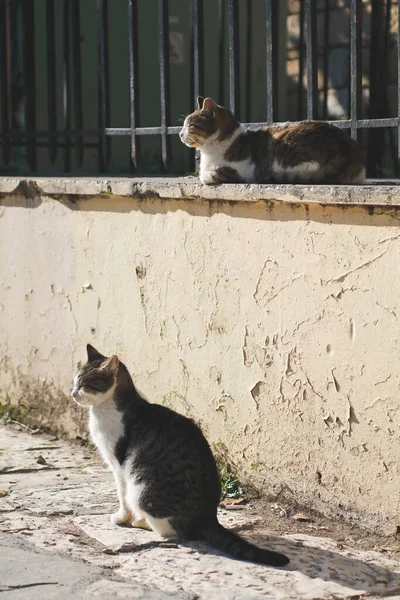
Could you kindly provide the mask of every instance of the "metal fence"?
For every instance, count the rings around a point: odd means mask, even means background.
[[[146,138],[157,140],[153,152],[152,172],[171,173],[183,172],[173,161],[177,153],[190,150],[171,148],[171,141],[180,131],[176,109],[171,115],[171,5],[173,0],[149,0],[153,17],[144,24],[138,0],[97,0],[93,2],[74,0],[0,0],[0,172],[75,172],[113,173],[113,141],[119,137],[129,141],[129,147],[125,145],[127,155],[122,174],[147,172],[142,160],[141,142]],[[382,158],[386,153],[389,165],[385,175],[398,175],[400,144],[400,93],[394,115],[387,101],[386,67],[389,44],[396,43],[398,84],[400,77],[399,26],[393,41],[393,18],[399,23],[399,6],[390,0],[354,0],[336,3],[331,0],[213,0],[186,0],[188,41],[182,57],[188,62],[189,78],[173,83],[185,100],[186,113],[193,109],[197,96],[210,95],[206,82],[211,66],[214,74],[211,88],[216,100],[227,105],[246,125],[254,127],[276,123],[287,116],[279,100],[280,86],[284,87],[287,75],[282,59],[287,53],[287,32],[282,34],[288,20],[288,7],[298,11],[296,117],[290,120],[322,118],[348,130],[355,140],[363,132],[361,141],[367,152],[368,176],[382,176]],[[333,35],[330,21],[332,4],[345,11],[348,24],[349,71],[347,115],[335,120],[329,119],[328,102],[329,43]],[[113,127],[112,116],[113,76],[112,49],[117,43],[128,58],[126,127]],[[141,81],[158,78],[158,108],[151,123],[143,124],[141,111],[147,100],[141,96]],[[96,29],[96,51],[82,61],[82,10],[91,10],[91,27]],[[158,53],[158,66],[147,71],[142,59],[144,36],[151,36]],[[368,70],[363,69],[363,16],[367,10],[370,19]],[[117,9],[124,17],[124,27],[119,36],[110,39],[110,22]],[[262,95],[260,116],[255,123],[251,107],[254,93]],[[97,90],[84,90],[89,65]],[[255,23],[262,31],[259,45],[255,48],[253,38]],[[84,107],[89,93],[97,95],[91,111]],[[186,163],[184,173],[193,170],[194,157],[191,153],[191,162]],[[89,169],[84,159],[89,151],[93,157]],[[205,55],[212,44],[212,61]],[[208,30],[213,17],[213,33],[210,38]],[[39,84],[42,91],[40,104],[38,98]],[[368,98],[363,100],[364,88],[368,91]]]

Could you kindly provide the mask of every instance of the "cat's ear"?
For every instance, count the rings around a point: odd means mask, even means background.
[[[119,364],[119,360],[117,356],[113,354],[113,356],[107,359],[101,364],[100,368],[101,370],[106,369],[116,372],[118,368]]]
[[[197,109],[201,109],[202,107],[202,106],[204,99],[202,96],[198,96],[197,99]]]
[[[102,360],[106,358],[106,357],[96,350],[92,345],[88,344],[87,344],[86,348],[87,350],[88,362],[92,362],[96,360]]]
[[[216,103],[213,99],[208,97],[204,99],[202,107],[202,110],[210,111],[215,113],[218,109],[218,105]]]

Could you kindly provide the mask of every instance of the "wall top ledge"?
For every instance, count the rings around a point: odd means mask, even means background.
[[[75,177],[14,177],[2,176],[0,180],[0,202],[2,197],[17,194],[27,197],[46,196],[57,198],[70,196],[72,201],[78,196],[80,200],[98,195],[140,198],[182,199],[227,202],[248,202],[267,201],[293,204],[352,205],[400,207],[400,180],[367,180],[365,185],[351,186],[271,184],[241,184],[203,185],[196,177],[153,177],[149,178]]]

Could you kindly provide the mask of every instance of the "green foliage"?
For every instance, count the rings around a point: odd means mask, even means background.
[[[12,419],[10,412],[7,411],[7,412],[2,413],[0,417],[0,424],[5,425],[11,423]]]
[[[231,498],[238,498],[244,496],[244,491],[239,481],[235,475],[229,472],[227,472],[221,477],[222,499]]]
[[[228,452],[226,447],[223,442],[217,441],[214,446],[214,451],[217,464],[220,473],[221,485],[221,500],[229,498],[233,499],[241,497],[245,494],[244,490],[239,480],[233,472],[228,460]]]

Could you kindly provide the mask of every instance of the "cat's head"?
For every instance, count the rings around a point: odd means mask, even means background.
[[[228,109],[218,105],[212,98],[205,98],[202,103],[198,102],[198,108],[192,113],[186,117],[180,135],[181,141],[186,145],[190,147],[201,148],[209,141],[222,141],[228,139],[232,134],[240,125],[233,115]]]
[[[117,382],[117,378],[120,365],[118,357],[114,355],[108,358],[101,354],[92,346],[88,343],[87,348],[88,363],[79,370],[74,379],[74,386],[71,395],[77,404],[84,407],[97,406],[112,399]]]

